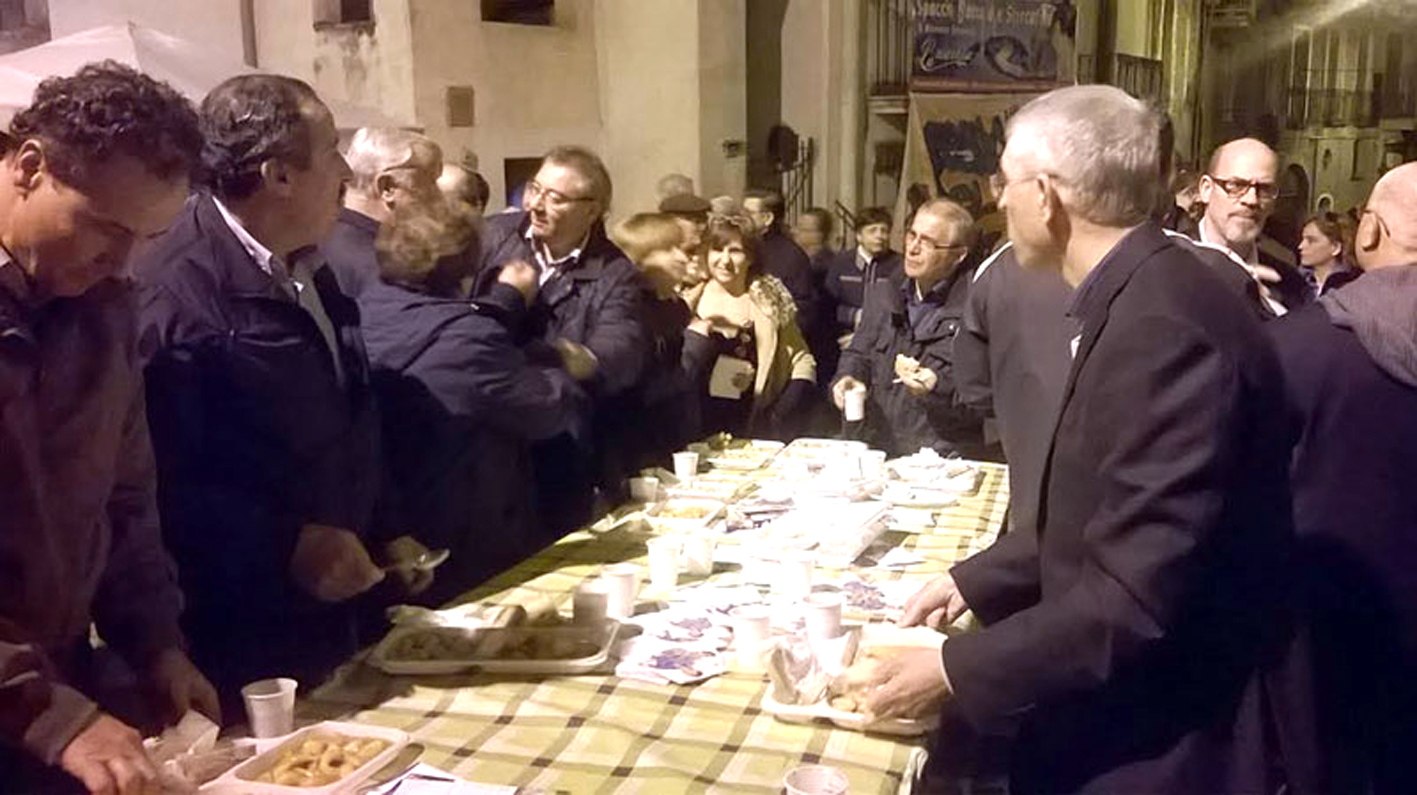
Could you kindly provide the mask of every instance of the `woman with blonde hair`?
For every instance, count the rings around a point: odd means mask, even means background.
[[[612,239],[643,275],[644,289],[640,299],[642,322],[649,338],[649,357],[644,376],[615,423],[611,443],[619,448],[628,474],[647,466],[667,463],[672,453],[699,436],[698,407],[683,360],[685,329],[692,317],[688,306],[677,292],[688,277],[691,255],[684,249],[689,239],[682,221],[666,213],[639,213],[620,222],[609,232]]]
[[[779,280],[762,272],[758,254],[758,242],[750,220],[735,216],[718,216],[711,219],[706,238],[710,279],[693,304],[695,316],[685,336],[685,357],[699,384],[705,432],[721,431],[784,440],[797,435],[815,388],[816,363],[797,324],[797,309],[789,292]]]

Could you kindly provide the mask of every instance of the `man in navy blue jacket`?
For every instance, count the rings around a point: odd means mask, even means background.
[[[226,704],[237,706],[239,687],[253,679],[286,674],[312,685],[356,648],[351,600],[384,578],[365,545],[378,492],[377,425],[355,303],[340,291],[333,273],[301,254],[327,235],[338,213],[340,185],[349,174],[329,112],[308,85],[285,76],[255,75],[233,78],[214,89],[203,102],[204,163],[210,192],[195,195],[173,228],[145,254],[135,269],[142,299],[141,343],[145,356],[149,414],[160,477],[159,502],[166,541],[177,560],[189,607],[183,617],[194,657],[209,670]]]
[[[602,220],[612,196],[611,178],[599,158],[583,148],[566,146],[548,151],[535,178],[526,185],[523,211],[499,214],[486,220],[481,247],[482,256],[474,296],[482,297],[496,282],[500,270],[510,262],[526,262],[538,271],[539,293],[529,310],[519,341],[538,339],[555,347],[566,370],[586,387],[594,403],[594,439],[611,440],[618,434],[615,425],[625,410],[624,400],[639,383],[652,351],[641,313],[642,279],[637,269],[607,237]],[[538,444],[534,454],[542,513],[541,530],[549,538],[577,527],[592,518],[596,484],[603,489],[616,486],[626,474],[622,452],[612,444],[593,443],[593,451],[563,434]]]
[[[1411,474],[1417,467],[1417,278],[1417,165],[1407,164],[1386,173],[1376,184],[1360,219],[1354,251],[1365,276],[1276,321],[1268,330],[1276,342],[1296,425],[1297,444],[1293,459],[1294,514],[1305,578],[1305,604],[1313,633],[1323,746],[1333,754],[1332,792],[1417,793],[1417,770],[1410,759],[1417,742],[1417,584],[1417,493],[1411,486]]]

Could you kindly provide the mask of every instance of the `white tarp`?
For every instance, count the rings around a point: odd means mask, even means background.
[[[16,112],[30,104],[34,90],[44,77],[73,75],[85,64],[110,59],[126,64],[168,83],[197,104],[214,87],[231,76],[262,71],[242,63],[215,56],[199,44],[130,22],[126,24],[94,28],[16,52],[0,56],[0,123],[6,125]],[[326,99],[340,129],[374,126],[408,127],[412,125],[374,109]]]

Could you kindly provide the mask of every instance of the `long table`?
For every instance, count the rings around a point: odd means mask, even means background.
[[[923,739],[870,735],[821,724],[802,725],[780,722],[760,707],[768,682],[761,673],[731,672],[695,685],[665,686],[618,678],[611,672],[548,678],[513,678],[480,674],[414,678],[387,676],[354,659],[300,705],[303,716],[343,719],[402,729],[426,747],[424,761],[469,780],[572,793],[779,793],[784,774],[797,765],[819,763],[837,766],[849,775],[852,793],[907,793],[916,782],[926,759]],[[457,601],[523,605],[550,602],[568,613],[574,588],[609,562],[647,560],[643,534],[576,531]],[[991,543],[999,531],[1007,502],[1007,470],[985,462],[979,492],[936,514],[935,528],[919,534],[888,531],[885,539],[927,560],[904,571],[872,569],[873,578],[927,580]],[[736,571],[712,575],[732,580]]]

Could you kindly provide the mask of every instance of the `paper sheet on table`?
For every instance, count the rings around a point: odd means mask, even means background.
[[[709,393],[711,397],[727,399],[741,399],[748,389],[739,385],[738,381],[742,380],[750,385],[755,369],[752,363],[745,360],[720,354],[716,360],[710,376]]]
[[[384,795],[397,789],[397,795],[515,795],[519,791],[513,786],[490,785],[467,782],[457,778],[446,772],[425,763],[420,763],[406,776],[378,789],[372,791],[371,795]],[[417,778],[417,776],[426,776],[429,778]]]
[[[900,547],[893,547],[878,559],[875,565],[881,568],[903,568],[925,563],[925,558]]]

